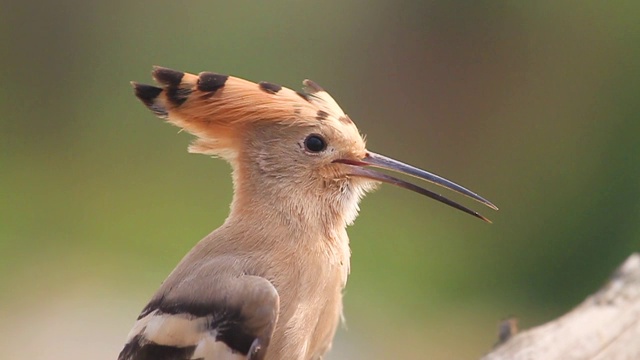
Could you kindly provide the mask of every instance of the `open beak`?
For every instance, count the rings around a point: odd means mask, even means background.
[[[349,165],[351,169],[348,175],[361,177],[392,184],[421,194],[460,210],[490,223],[491,221],[478,213],[463,206],[441,195],[413,184],[389,175],[367,168],[365,167],[374,167],[393,171],[406,174],[424,180],[467,196],[495,210],[499,210],[494,204],[473,192],[459,185],[437,175],[390,158],[368,151],[364,158],[360,160],[340,159],[333,162]]]

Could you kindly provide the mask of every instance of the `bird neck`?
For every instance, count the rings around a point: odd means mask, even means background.
[[[357,213],[358,196],[344,190],[344,186],[327,186],[318,191],[303,190],[301,186],[289,183],[287,178],[281,179],[265,178],[265,174],[249,165],[242,165],[233,163],[234,196],[228,221],[233,223],[254,224],[255,229],[263,234],[270,234],[274,241],[285,242],[294,242],[296,246],[312,246],[329,247],[323,251],[336,252],[348,252],[348,240],[345,227],[356,217],[350,213]]]
[[[251,181],[252,182],[236,182],[234,186],[234,194],[231,206],[230,217],[256,220],[261,222],[264,226],[277,225],[285,226],[293,233],[302,232],[307,234],[312,233],[328,235],[346,227],[344,219],[331,201],[289,190],[279,186],[274,187],[263,183]]]

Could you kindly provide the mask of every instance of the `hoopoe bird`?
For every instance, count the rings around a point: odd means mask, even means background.
[[[356,126],[329,94],[314,82],[305,79],[305,91],[297,92],[269,82],[254,83],[239,78],[208,72],[195,75],[156,66],[152,73],[159,87],[133,83],[135,94],[153,113],[196,137],[188,151],[223,158],[232,165],[234,193],[229,215],[224,224],[200,241],[178,264],[140,314],[119,356],[119,360],[263,360],[320,360],[329,349],[342,315],[342,294],[350,268],[350,248],[346,229],[357,217],[359,200],[381,182],[390,183],[429,197],[486,221],[482,215],[427,189],[373,169],[380,168],[406,174],[458,192],[497,210],[492,203],[467,189],[434,174],[369,151]]]

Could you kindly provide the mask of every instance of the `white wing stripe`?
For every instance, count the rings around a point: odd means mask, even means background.
[[[209,322],[209,317],[203,317],[195,318],[187,314],[157,314],[155,311],[141,320],[151,316],[143,333],[145,338],[157,344],[182,347],[187,346],[192,346],[198,344],[202,337],[207,334],[206,329]],[[215,337],[215,332],[211,335]]]

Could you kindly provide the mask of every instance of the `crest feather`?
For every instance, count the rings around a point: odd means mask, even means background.
[[[255,83],[240,78],[209,72],[203,72],[197,75],[155,66],[152,72],[153,78],[159,83],[159,87],[144,84],[132,83],[137,97],[156,115],[198,137],[189,150],[193,152],[224,156],[225,151],[230,151],[238,135],[247,124],[265,121],[283,123],[316,122],[319,112],[326,113],[328,117],[339,119],[345,116],[341,108],[323,88],[308,79],[303,82],[306,92],[297,92],[276,84],[265,82]]]

